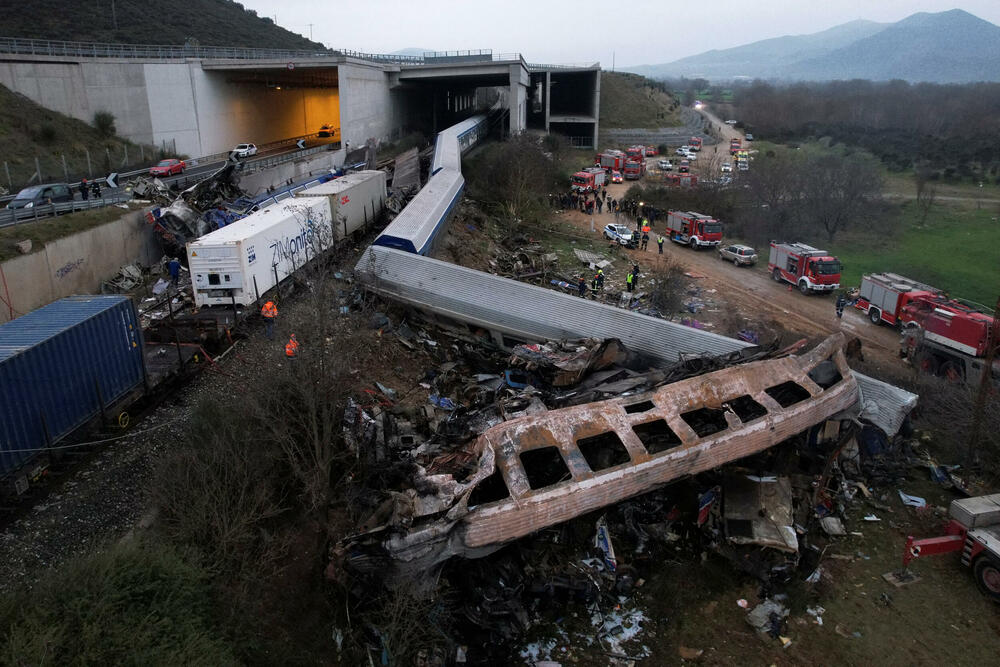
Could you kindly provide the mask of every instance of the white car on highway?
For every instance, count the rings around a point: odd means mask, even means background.
[[[237,158],[244,158],[256,155],[258,150],[255,144],[249,143],[243,143],[236,146],[231,153]]]

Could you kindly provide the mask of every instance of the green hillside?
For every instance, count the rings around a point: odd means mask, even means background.
[[[323,49],[322,45],[275,25],[270,17],[262,17],[231,0],[73,0],[31,0],[8,8],[0,25],[0,36],[56,40],[167,45],[182,44],[191,39],[202,45],[294,49]]]
[[[6,164],[6,170],[0,171],[0,187],[17,190],[35,173],[35,158],[42,172],[42,182],[62,182],[68,175],[69,181],[77,181],[80,177],[103,176],[112,171],[122,171],[124,167],[141,163],[147,165],[160,155],[150,147],[144,147],[141,152],[138,146],[114,135],[106,136],[93,126],[81,121],[40,106],[22,95],[0,86],[0,155]],[[87,155],[88,150],[91,159],[88,171]],[[124,162],[127,153],[128,161]]]
[[[636,74],[608,72],[601,72],[600,95],[600,125],[602,129],[625,128],[654,128],[681,125],[677,102],[666,90],[664,85]]]

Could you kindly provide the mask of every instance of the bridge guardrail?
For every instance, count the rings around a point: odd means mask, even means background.
[[[184,45],[147,45],[26,39],[10,37],[0,38],[0,53],[23,54],[66,57],[184,59],[188,58],[245,60],[252,59],[296,59],[323,58],[344,56],[380,62],[403,63],[422,62],[422,57],[367,53],[344,49],[322,50],[300,50]]]
[[[77,200],[66,202],[36,205],[30,208],[10,209],[4,208],[0,210],[0,227],[5,227],[24,222],[30,222],[62,214],[85,210],[94,209],[129,201],[132,195],[128,193],[122,193],[97,199]]]

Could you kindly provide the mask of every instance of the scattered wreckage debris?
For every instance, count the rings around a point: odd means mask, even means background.
[[[412,464],[413,484],[406,491],[394,492],[361,533],[341,541],[334,549],[328,575],[338,578],[345,567],[362,574],[378,574],[389,586],[433,587],[440,565],[453,556],[480,558],[519,538],[647,492],[662,485],[765,450],[852,407],[858,400],[857,385],[843,357],[844,336],[837,333],[806,354],[741,364],[663,386],[646,394],[551,410],[503,421],[502,414],[478,415],[485,429],[473,444],[461,450],[464,467]]]
[[[216,211],[226,203],[246,194],[239,188],[239,175],[244,163],[229,161],[213,174],[185,190],[165,208],[155,209],[147,215],[147,220],[160,238],[168,254],[184,256],[187,242],[201,237],[218,227],[221,218],[230,221],[231,215]],[[140,182],[139,189],[133,188],[133,194],[144,192],[146,197],[165,202],[169,200],[169,190],[161,183],[156,182],[146,181]]]

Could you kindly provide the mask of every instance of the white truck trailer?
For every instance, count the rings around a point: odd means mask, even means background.
[[[380,170],[364,170],[347,174],[336,179],[304,189],[296,193],[296,197],[326,197],[329,201],[333,224],[333,230],[335,241],[349,236],[356,231],[363,229],[377,220],[382,213],[387,193],[385,172]]]
[[[328,197],[298,197],[287,199],[258,211],[235,223],[215,231],[187,244],[188,264],[192,279],[196,307],[237,304],[246,306],[254,303],[265,293],[332,245],[331,210]]]

